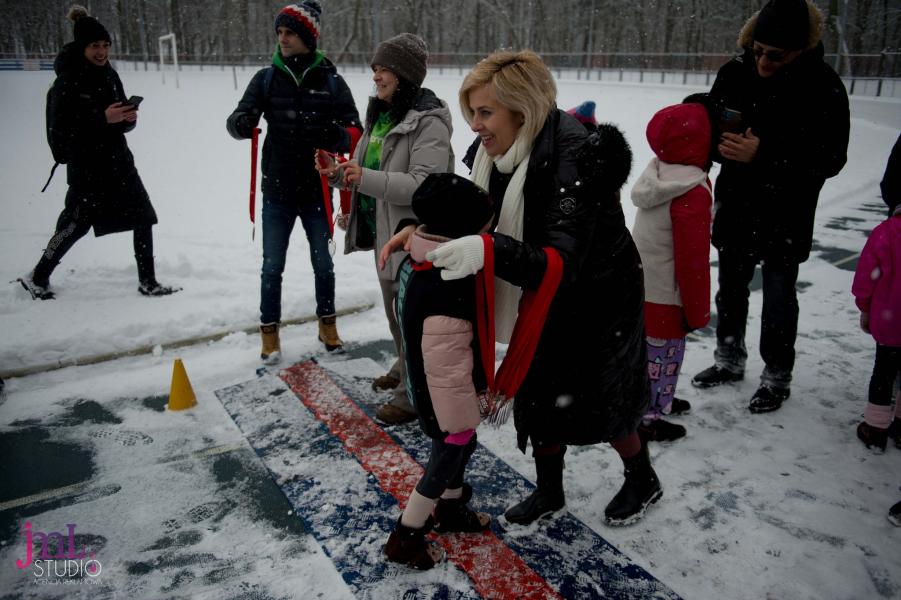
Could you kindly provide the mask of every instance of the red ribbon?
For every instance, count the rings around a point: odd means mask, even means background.
[[[254,230],[252,236],[255,235],[255,208],[256,186],[257,166],[258,140],[261,129],[255,127],[252,134],[251,163],[250,190],[249,195],[249,205],[250,221],[254,226]]]
[[[477,329],[480,341],[481,357],[490,392],[507,400],[512,399],[525,378],[531,365],[551,303],[562,279],[563,261],[556,249],[547,246],[543,249],[547,258],[547,266],[538,290],[524,290],[519,312],[506,356],[495,375],[494,270],[494,259],[493,239],[490,234],[482,234],[484,246],[484,267],[476,276],[476,291]]]

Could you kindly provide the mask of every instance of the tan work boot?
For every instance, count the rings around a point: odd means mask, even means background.
[[[319,340],[324,343],[327,351],[330,352],[343,349],[343,341],[339,338],[336,325],[336,315],[327,315],[319,318]]]
[[[281,356],[279,334],[279,324],[275,321],[274,323],[262,324],[260,328],[262,344],[262,348],[260,356],[264,363],[271,365],[281,362]]]

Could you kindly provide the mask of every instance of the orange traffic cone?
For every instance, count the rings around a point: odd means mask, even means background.
[[[190,408],[197,404],[196,397],[189,380],[181,359],[175,359],[170,392],[168,405],[167,406],[169,410],[182,410]]]

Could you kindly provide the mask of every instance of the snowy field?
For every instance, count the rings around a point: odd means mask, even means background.
[[[185,508],[222,498],[216,479],[208,473],[170,466],[166,456],[188,456],[213,447],[245,447],[243,437],[213,392],[252,379],[258,366],[259,336],[243,332],[257,323],[261,231],[253,242],[247,212],[249,143],[231,140],[223,125],[253,72],[239,71],[237,92],[230,71],[182,72],[177,91],[170,73],[164,86],[158,72],[121,70],[126,93],[145,96],[137,127],[127,138],[160,220],[154,229],[158,279],[185,289],[169,298],[139,296],[130,233],[82,239],[52,276],[55,301],[33,302],[13,280],[31,270],[51,233],[67,190],[61,168],[45,194],[39,193],[53,162],[44,135],[44,100],[52,73],[0,73],[0,125],[5,141],[0,150],[0,372],[8,382],[0,407],[0,435],[56,423],[84,398],[119,416],[121,428],[156,440],[151,445],[102,446],[92,425],[52,430],[80,447],[96,442],[94,482],[117,482],[118,492],[40,514],[48,529],[70,522],[105,535],[104,597],[346,598],[351,596],[326,554],[309,538],[260,525],[253,499],[232,499],[233,508],[190,549],[242,564],[239,577],[181,577],[175,566],[139,573],[116,558],[144,553]],[[621,484],[621,464],[609,446],[576,448],[567,455],[566,485],[568,510],[684,598],[889,598],[901,596],[901,532],[884,519],[889,507],[901,498],[901,450],[890,447],[883,456],[869,452],[854,436],[863,411],[875,342],[860,331],[850,290],[855,254],[884,213],[878,187],[890,149],[901,129],[901,102],[854,98],[848,166],[821,193],[812,258],[800,268],[801,317],[792,397],[779,412],[754,416],[745,409],[761,367],[757,346],[760,292],[751,297],[748,378],[739,386],[700,393],[688,384],[688,378],[711,363],[713,342],[708,331],[689,344],[678,395],[692,401],[693,411],[679,421],[689,429],[685,440],[650,447],[665,495],[642,523],[616,530],[603,524],[603,508]],[[622,192],[628,223],[634,218],[628,190],[651,156],[644,137],[645,124],[656,110],[702,88],[570,81],[560,84],[559,105],[566,109],[590,98],[598,103],[598,118],[622,127],[635,153],[632,176]],[[338,310],[373,304],[375,308],[338,319],[344,341],[363,344],[389,337],[370,254],[336,255]],[[16,500],[31,493],[5,460],[0,469],[0,597],[62,597],[73,590],[30,585],[13,565],[24,549]],[[313,314],[312,270],[299,226],[289,251],[283,298],[284,319],[300,319]],[[200,405],[187,413],[147,412],[137,399],[167,395],[174,357],[183,358]],[[512,425],[479,431],[481,444],[533,481],[532,460],[516,451]],[[455,105],[460,76],[430,76],[425,83],[450,104],[454,117],[453,147],[459,160],[473,137]],[[313,323],[285,328],[282,343],[287,365],[322,353]],[[155,351],[119,360],[49,371],[45,367],[145,347]],[[355,72],[346,76],[362,113],[372,86],[368,77]],[[222,340],[168,350],[175,342],[230,332]],[[417,579],[408,575],[387,595],[400,597]]]

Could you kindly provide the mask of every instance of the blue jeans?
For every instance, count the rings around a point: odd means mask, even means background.
[[[762,261],[758,258],[740,253],[719,251],[719,263],[718,290],[715,298],[717,310],[717,343],[715,358],[717,366],[735,373],[743,373],[747,356],[745,337],[750,292],[749,287],[757,264],[761,262],[763,301],[760,340],[760,353],[766,365],[760,381],[772,387],[786,389],[790,387],[795,357],[794,347],[797,333],[799,310],[796,289],[799,265],[792,262]]]
[[[261,274],[261,323],[281,322],[281,297],[282,279],[290,237],[297,217],[301,220],[310,247],[310,257],[315,279],[316,313],[318,317],[335,314],[335,281],[331,254],[329,249],[330,227],[323,203],[296,196],[284,196],[264,193],[262,216],[263,242],[263,262]]]

